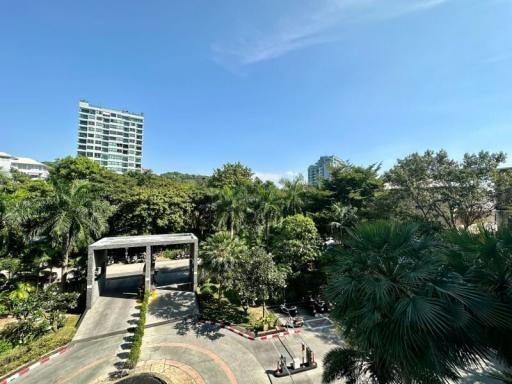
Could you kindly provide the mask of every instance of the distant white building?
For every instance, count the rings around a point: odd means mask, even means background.
[[[335,156],[321,156],[319,160],[315,164],[308,166],[308,184],[313,185],[318,185],[321,180],[331,180],[331,169],[336,166],[342,164],[341,160]]]
[[[46,165],[39,162],[33,159],[24,157],[16,157],[4,152],[0,152],[0,173],[5,175],[10,176],[12,168],[29,176],[34,179],[44,179],[48,177],[48,168]]]
[[[144,114],[94,106],[83,100],[79,104],[80,115],[79,119],[78,142],[77,154],[91,159],[117,173],[124,173],[130,171],[142,172],[142,153],[144,122]]]

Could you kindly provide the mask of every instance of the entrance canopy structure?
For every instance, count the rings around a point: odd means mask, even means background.
[[[106,237],[88,246],[87,292],[86,301],[86,308],[91,309],[96,299],[101,293],[105,286],[106,279],[107,257],[108,250],[115,249],[124,249],[146,247],[145,255],[144,284],[146,291],[151,288],[152,280],[152,247],[158,246],[177,245],[189,244],[190,254],[189,273],[191,286],[193,292],[197,287],[197,273],[198,241],[197,237],[191,233],[182,233],[178,234],[146,235],[138,236]]]

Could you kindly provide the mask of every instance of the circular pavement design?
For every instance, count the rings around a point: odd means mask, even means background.
[[[130,376],[121,380],[116,383],[120,384],[167,384],[167,382],[155,375],[146,373],[141,373],[143,374],[138,374]]]
[[[173,384],[183,383],[192,384],[204,384],[208,382],[208,377],[204,377],[193,367],[185,363],[179,361],[167,359],[161,359],[159,360],[152,360],[140,361],[135,369],[135,373],[152,372],[164,375],[169,382]],[[169,347],[175,349],[187,349],[200,354],[207,360],[214,364],[224,373],[225,377],[224,383],[237,384],[238,380],[232,370],[226,362],[216,354],[208,349],[195,345],[185,343],[173,342],[162,342],[147,346],[146,348],[157,347]]]
[[[167,384],[205,384],[205,382],[201,375],[193,368],[186,364],[177,361],[164,359],[166,360],[151,360],[142,362],[138,364],[134,372],[135,375],[147,373],[156,373],[160,378],[164,379]]]

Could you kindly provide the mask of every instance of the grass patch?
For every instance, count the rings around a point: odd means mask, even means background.
[[[70,342],[72,339],[76,331],[75,326],[79,318],[79,315],[68,315],[64,326],[55,332],[51,332],[40,337],[25,345],[20,345],[15,347],[0,354],[0,377],[19,367],[34,360],[38,359],[42,356]]]
[[[142,341],[144,335],[144,331],[149,301],[149,293],[150,292],[146,291],[142,302],[139,320],[136,327],[130,352],[127,360],[125,364],[125,368],[130,369],[135,368],[140,356]]]

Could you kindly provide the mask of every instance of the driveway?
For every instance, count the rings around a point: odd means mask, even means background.
[[[69,351],[45,364],[41,365],[27,375],[15,381],[14,383],[27,384],[39,384],[43,383],[62,384],[87,384],[93,382],[95,378],[107,376],[111,372],[115,371],[120,360],[127,351],[123,351],[129,340],[127,335],[117,335],[91,341],[83,342],[72,345]]]
[[[79,340],[111,334],[113,332],[121,332],[136,324],[139,314],[139,310],[137,306],[136,288],[139,281],[138,276],[133,278],[115,279],[109,279],[107,284],[111,288],[103,295],[98,297],[92,308],[87,312],[80,325],[75,335],[74,340]]]
[[[155,366],[159,370],[165,369],[164,363],[173,368],[174,377],[181,377],[182,381],[177,382],[189,383],[234,384],[238,383],[259,384],[268,384],[269,380],[264,369],[249,349],[249,343],[254,343],[230,332],[211,325],[195,324],[188,319],[146,329],[138,369],[146,371]]]

